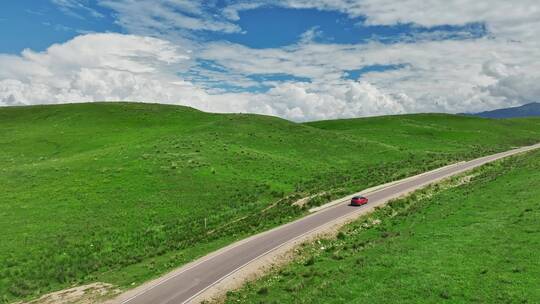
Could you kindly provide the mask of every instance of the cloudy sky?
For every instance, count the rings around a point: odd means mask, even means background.
[[[186,105],[211,112],[247,112],[274,115],[297,121],[419,112],[471,112],[540,101],[540,5],[538,0],[286,0],[230,1],[138,0],[5,0],[0,3],[0,99],[1,106],[113,100],[139,101]]]

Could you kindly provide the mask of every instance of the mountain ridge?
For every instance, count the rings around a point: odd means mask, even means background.
[[[475,113],[464,113],[464,115],[476,116],[486,118],[495,118],[499,119],[506,118],[512,118],[531,117],[540,116],[540,102],[533,102],[519,106],[492,110]]]

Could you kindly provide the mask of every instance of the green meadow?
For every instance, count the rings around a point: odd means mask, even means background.
[[[496,120],[441,114],[425,114],[328,121],[300,124],[273,117],[243,114],[209,114],[185,107],[137,103],[91,103],[47,106],[0,107],[0,300],[5,302],[36,297],[45,293],[75,285],[98,281],[108,282],[123,288],[132,287],[234,241],[302,216],[308,208],[361,189],[408,176],[448,164],[540,141],[540,119]],[[297,199],[320,193],[304,206],[292,205]]]
[[[273,272],[235,292],[229,292],[226,303],[475,303],[540,303],[540,260],[537,255],[540,250],[540,152],[536,151],[494,163],[440,184],[416,192],[407,198],[396,200],[342,228],[335,239],[320,240],[302,247],[298,256],[291,264]]]

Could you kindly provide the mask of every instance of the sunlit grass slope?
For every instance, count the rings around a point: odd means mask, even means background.
[[[408,198],[398,200],[344,227],[333,240],[324,240],[305,246],[295,262],[229,295],[226,303],[465,303],[540,303],[540,260],[537,255],[540,250],[540,152],[536,151],[525,156],[518,156],[492,164],[449,182],[420,191]]]
[[[92,103],[62,105],[0,108],[0,270],[0,296],[7,300],[31,297],[66,286],[99,280],[123,286],[132,286],[239,238],[288,221],[305,213],[306,208],[347,193],[453,162],[540,141],[540,120],[494,120],[438,114],[396,116],[299,124],[273,117],[239,114],[209,114],[185,107],[134,103]],[[324,193],[302,208],[290,205],[294,200],[315,193]]]

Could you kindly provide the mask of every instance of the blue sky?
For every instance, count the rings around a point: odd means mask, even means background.
[[[0,62],[7,67],[0,77],[0,104],[27,104],[40,103],[31,99],[37,87],[48,91],[51,102],[62,102],[61,98],[80,98],[84,101],[115,98],[126,99],[150,98],[157,102],[187,104],[208,110],[260,112],[299,120],[326,118],[316,113],[325,111],[323,104],[335,108],[338,103],[342,109],[329,117],[429,111],[458,112],[470,109],[477,110],[520,103],[537,98],[535,90],[512,83],[510,76],[532,72],[512,56],[523,56],[523,62],[534,60],[533,49],[538,45],[538,11],[531,8],[532,0],[521,0],[509,6],[503,1],[482,1],[469,7],[458,0],[435,2],[427,7],[423,1],[361,0],[356,2],[341,0],[267,0],[249,1],[237,0],[196,2],[192,1],[62,0],[21,0],[0,2]],[[161,84],[174,83],[173,93],[137,94],[132,87],[104,87],[92,73],[104,73],[125,80],[144,76]],[[61,54],[70,54],[76,49],[84,54],[78,62]],[[45,82],[45,74],[67,79],[55,83]],[[36,64],[34,71],[44,71],[42,76],[21,67]],[[104,91],[95,94],[89,89],[97,86]],[[125,39],[133,48],[122,48]],[[174,56],[164,61],[162,53]],[[240,102],[222,101],[234,97]],[[287,102],[292,98],[305,100]]]
[[[114,18],[111,17],[112,11],[96,5],[90,6],[94,9],[102,13],[104,17],[94,18],[84,11],[74,11],[70,13],[66,11],[62,8],[50,1],[16,0],[18,1],[2,1],[0,12],[0,35],[3,41],[0,45],[0,53],[7,53],[16,54],[27,48],[38,51],[42,51],[49,47],[52,43],[61,43],[67,41],[80,34],[87,31],[100,32],[110,31],[117,32],[122,32],[122,29],[114,23]]]
[[[383,25],[364,25],[365,17],[351,17],[344,13],[336,11],[324,11],[316,9],[297,9],[274,6],[265,6],[240,12],[240,19],[235,23],[241,28],[241,32],[229,33],[202,30],[195,30],[193,34],[203,41],[224,40],[254,48],[275,48],[297,43],[303,34],[310,30],[317,31],[316,41],[326,43],[341,43],[345,44],[364,43],[375,39],[388,43],[399,41],[405,36],[440,31],[445,32],[447,38],[462,38],[464,31],[474,37],[479,37],[488,33],[482,23],[473,23],[456,26],[447,25],[431,27],[424,27],[413,24]],[[16,54],[27,48],[37,51],[43,51],[52,44],[65,42],[80,34],[91,32],[109,32],[128,33],[124,28],[115,23],[115,11],[94,1],[78,1],[88,9],[60,5],[54,1],[17,0],[19,1],[5,1],[1,3],[0,19],[3,25],[0,29],[0,33],[4,40],[0,47],[0,52]],[[224,8],[226,4],[222,3],[209,7],[217,11]]]

